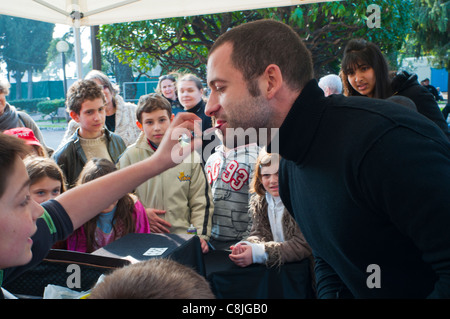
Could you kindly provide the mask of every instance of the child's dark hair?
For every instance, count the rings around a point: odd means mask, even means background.
[[[25,144],[24,140],[20,139],[15,136],[11,136],[1,133],[0,134],[0,194],[0,199],[4,194],[5,190],[7,189],[8,183],[8,178],[12,175],[15,162],[18,156],[23,157],[28,153],[28,149],[26,144]]]
[[[96,100],[94,99],[102,98],[105,103],[106,101],[102,87],[93,80],[77,80],[69,89],[67,94],[66,105],[67,110],[69,113],[72,111],[78,114],[80,114],[82,103],[88,100]]]
[[[145,95],[141,96],[138,102],[136,112],[136,117],[138,121],[142,124],[142,113],[149,113],[153,112],[157,110],[166,110],[168,114],[169,120],[172,115],[172,110],[170,102],[166,98],[159,94],[155,93]]]
[[[113,223],[114,239],[117,239],[126,234],[135,232],[135,224],[132,213],[135,207],[135,203],[132,197],[128,194],[126,194],[118,201],[116,211],[112,223]],[[78,179],[77,186],[88,182],[117,170],[116,166],[109,160],[102,158],[93,158],[85,165]],[[86,236],[86,252],[92,252],[96,243],[95,236],[95,230],[97,226],[98,215],[83,225]]]
[[[25,158],[24,161],[30,180],[30,184],[32,185],[39,181],[41,178],[48,177],[52,179],[57,180],[61,182],[61,193],[67,190],[65,177],[61,169],[58,165],[53,159],[46,157],[36,156],[30,155]]]

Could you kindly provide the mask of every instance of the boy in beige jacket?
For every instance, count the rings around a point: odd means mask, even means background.
[[[210,186],[208,182],[199,155],[193,151],[182,163],[150,179],[136,188],[135,193],[146,209],[152,232],[168,232],[178,234],[186,234],[188,229],[191,224],[196,228],[204,253],[208,252],[208,243],[211,231],[212,214],[214,210]],[[119,160],[117,166],[122,168],[143,160],[153,155],[162,139],[173,118],[170,104],[163,96],[153,93],[141,97],[138,103],[136,114],[138,127],[142,131],[136,142],[128,147]]]

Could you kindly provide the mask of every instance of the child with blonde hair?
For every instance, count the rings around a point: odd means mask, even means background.
[[[287,262],[299,261],[312,256],[312,252],[301,231],[296,222],[284,206],[279,195],[278,188],[278,168],[280,159],[278,154],[270,154],[261,149],[255,166],[254,175],[250,185],[250,192],[253,194],[250,200],[250,210],[253,220],[252,229],[248,238],[232,247],[232,252],[229,256],[232,261],[238,266],[245,267],[253,263],[260,263],[265,264],[270,267],[277,266]]]

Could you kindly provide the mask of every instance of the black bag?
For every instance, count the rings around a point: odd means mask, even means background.
[[[43,296],[45,287],[50,284],[67,287],[68,279],[74,271],[67,267],[71,265],[78,265],[80,270],[80,287],[68,287],[75,291],[86,291],[92,288],[102,274],[107,274],[113,270],[124,266],[131,263],[127,260],[95,255],[67,250],[51,249],[46,258],[38,265],[22,274],[11,282],[2,287],[19,298],[42,298]]]

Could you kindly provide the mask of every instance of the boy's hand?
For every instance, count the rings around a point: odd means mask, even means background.
[[[152,208],[145,208],[146,211],[150,227],[151,232],[156,233],[167,233],[171,232],[167,229],[171,227],[171,225],[172,224],[156,215],[159,214],[164,214],[167,212],[164,210],[160,210]]]
[[[167,130],[157,150],[153,156],[158,156],[163,164],[169,168],[173,167],[180,163],[195,149],[199,149],[202,144],[202,140],[201,119],[192,113],[186,112],[181,112],[176,115],[173,121]],[[179,139],[185,133],[191,140],[190,144],[180,144]],[[194,138],[191,133],[191,132],[194,132]]]
[[[202,238],[200,238],[201,248],[203,253],[205,254],[209,252],[209,247],[207,241]]]

